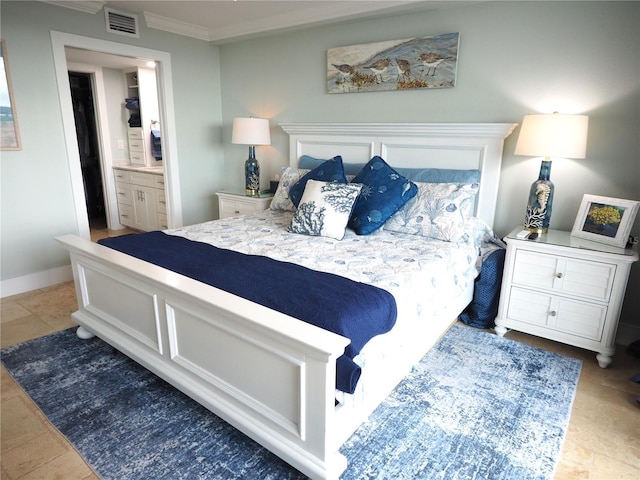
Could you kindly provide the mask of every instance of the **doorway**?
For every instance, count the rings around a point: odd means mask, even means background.
[[[107,224],[101,166],[101,162],[97,131],[93,89],[90,75],[86,73],[74,72],[69,72],[69,80],[79,153],[85,196],[85,201],[90,231],[107,229]]]
[[[77,71],[77,69],[68,68],[65,47],[80,49],[99,55],[105,54],[137,59],[150,59],[156,62],[158,97],[160,105],[160,122],[162,139],[167,218],[169,228],[182,226],[182,215],[175,121],[170,54],[166,52],[66,33],[51,31],[52,48],[67,152],[68,164],[72,188],[78,235],[86,239],[91,239],[82,171],[79,160],[80,155],[76,132],[68,70]],[[103,175],[104,202],[107,215],[107,223],[118,224],[117,215],[117,199],[114,175]],[[94,88],[94,108],[101,112],[108,110],[106,100],[100,92],[104,92],[104,80],[99,67],[93,72]],[[103,172],[112,170],[112,146],[102,138],[100,141],[102,161],[101,166]],[[103,135],[108,138],[109,125],[103,124],[98,116],[96,128],[99,136]]]

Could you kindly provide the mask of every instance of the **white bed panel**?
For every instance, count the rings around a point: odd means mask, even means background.
[[[157,295],[141,283],[132,283],[123,277],[117,274],[110,276],[103,275],[98,265],[89,262],[79,265],[78,269],[79,279],[77,283],[82,293],[82,308],[88,312],[103,319],[160,354],[163,354],[162,342]],[[124,298],[129,300],[124,302]]]

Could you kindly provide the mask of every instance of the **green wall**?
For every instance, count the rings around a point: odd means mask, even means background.
[[[1,170],[1,280],[5,281],[68,265],[68,253],[58,246],[53,237],[67,233],[77,233],[77,226],[53,60],[50,31],[69,33],[168,52],[171,56],[173,79],[179,173],[184,223],[194,223],[214,218],[217,214],[214,192],[223,185],[221,98],[218,49],[203,41],[145,28],[144,19],[140,18],[140,39],[106,33],[103,11],[94,15],[37,2],[15,2],[2,0],[0,7],[2,36],[6,42],[17,113],[22,141],[22,151],[2,151]],[[106,70],[107,83],[112,81],[113,73]]]
[[[276,124],[283,122],[521,122],[525,113],[582,113],[590,116],[587,159],[554,161],[551,175],[556,187],[551,228],[571,230],[584,193],[640,200],[640,2],[496,2],[475,4],[354,23],[344,23],[221,46],[225,162],[228,179],[241,186],[244,149],[230,143],[232,117],[251,114],[272,119],[272,147],[258,147],[258,157],[271,177],[288,161],[288,145],[286,137]],[[447,33],[461,32],[456,87],[450,89],[326,94],[326,50],[334,47]],[[518,129],[506,140],[495,225],[496,232],[503,236],[523,221],[529,187],[538,175],[541,160],[513,155]],[[621,321],[640,325],[640,296],[628,294]],[[634,264],[628,292],[640,292],[640,265]],[[640,214],[631,232],[640,236]]]

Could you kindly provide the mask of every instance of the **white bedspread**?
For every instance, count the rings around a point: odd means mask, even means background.
[[[430,239],[420,236],[391,233],[382,229],[370,235],[360,237],[348,228],[343,240],[294,234],[286,231],[293,215],[289,212],[267,210],[251,215],[234,217],[165,231],[166,233],[185,237],[189,239],[248,254],[267,256],[274,259],[295,263],[314,269],[339,275],[385,289],[393,295],[398,305],[399,318],[420,316],[439,309],[468,288],[478,274],[476,264],[478,248],[473,245],[458,244]],[[304,285],[291,285],[296,289],[304,289]],[[269,279],[258,279],[267,283]]]

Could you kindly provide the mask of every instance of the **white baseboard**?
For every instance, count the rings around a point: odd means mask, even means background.
[[[6,280],[0,281],[0,298],[18,294],[46,287],[73,280],[73,273],[70,265],[52,269]]]
[[[616,338],[616,342],[617,344],[626,346],[635,341],[640,339],[640,325],[635,325],[624,323],[619,323]]]

